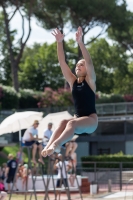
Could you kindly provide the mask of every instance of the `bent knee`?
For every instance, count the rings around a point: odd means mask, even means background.
[[[60,127],[61,126],[65,127],[67,124],[69,120],[64,119],[64,121],[63,119],[60,123]]]
[[[70,120],[67,124],[67,125],[72,127],[75,128],[77,123],[75,120]]]
[[[75,142],[73,142],[73,148],[77,148],[78,144]]]

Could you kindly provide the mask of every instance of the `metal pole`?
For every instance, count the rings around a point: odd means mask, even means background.
[[[120,162],[120,192],[122,189],[122,162]]]
[[[96,162],[94,162],[94,178],[96,182]]]
[[[112,192],[112,182],[110,178],[108,181],[108,192]]]
[[[30,154],[30,150],[28,146],[27,148],[28,154],[28,170],[30,168],[31,170],[31,164],[30,160],[31,160]],[[37,197],[35,188],[35,184],[33,174],[31,173],[33,185],[33,190],[35,198],[35,200],[37,200]]]
[[[63,148],[63,155],[62,164],[61,175],[64,183],[64,178],[62,173],[63,165],[64,165],[65,172],[66,176],[66,179],[68,180],[67,173],[65,161],[65,150],[67,149]],[[67,182],[68,187],[67,185],[66,187],[66,184],[64,184],[68,198],[68,200],[71,200],[70,192],[69,185],[68,181]]]

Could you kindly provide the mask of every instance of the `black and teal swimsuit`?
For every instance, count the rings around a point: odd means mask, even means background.
[[[96,113],[95,104],[95,94],[94,92],[90,87],[86,81],[85,79],[82,83],[78,83],[76,79],[73,85],[72,92],[73,99],[74,101],[75,111],[75,115],[78,117],[88,116],[94,113]]]

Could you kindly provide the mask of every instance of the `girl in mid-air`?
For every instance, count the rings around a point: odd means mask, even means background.
[[[45,157],[50,155],[54,153],[55,152],[59,152],[62,145],[63,144],[70,140],[71,140],[74,135],[74,133],[79,134],[86,133],[90,134],[96,130],[98,123],[98,118],[96,113],[95,104],[96,78],[94,67],[90,55],[87,50],[82,40],[82,29],[83,28],[79,27],[76,33],[76,40],[81,50],[84,59],[79,60],[76,66],[75,70],[76,76],[72,73],[69,67],[65,61],[65,57],[63,47],[63,43],[64,35],[57,29],[56,29],[51,33],[54,35],[57,42],[57,50],[58,58],[62,72],[65,78],[69,84],[71,89],[75,108],[75,113],[74,117],[68,120],[65,120],[65,119],[61,121],[59,126],[52,135],[46,147],[43,149],[41,154]]]

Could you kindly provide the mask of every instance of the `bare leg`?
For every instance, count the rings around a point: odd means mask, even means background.
[[[39,150],[39,157],[38,161],[42,163],[43,164],[44,164],[41,154],[43,148],[41,144],[38,146]]]
[[[15,181],[14,186],[16,189],[17,191],[18,189]]]
[[[65,129],[62,133],[59,138],[56,139],[50,147],[43,152],[46,156],[49,155],[53,154],[56,149],[58,149],[62,144],[67,142],[67,141],[71,140],[73,136],[75,131],[77,131],[82,134],[82,132],[83,134],[86,130],[90,132],[87,133],[91,133],[96,129],[98,121],[97,118],[96,114],[92,114],[92,115],[84,117],[76,118],[68,122]]]
[[[60,125],[59,126],[52,135],[46,147],[44,148],[49,148],[50,145],[59,137],[60,137],[60,136],[66,127],[67,123],[71,120],[74,118],[67,120],[65,120],[61,121]]]
[[[77,146],[78,146],[76,142],[73,142],[72,144],[72,148],[70,154],[70,156],[74,153],[77,148]]]
[[[8,192],[10,192],[10,183],[8,183]]]
[[[66,157],[69,156],[69,152],[71,151],[72,147],[72,142],[68,142],[70,143],[66,143],[66,155],[65,153]]]
[[[72,187],[74,187],[75,175],[73,174],[71,174],[69,178],[70,183]]]
[[[35,144],[33,144],[32,149],[32,160],[35,165],[36,163],[36,159],[35,158],[37,150],[37,145]]]
[[[59,137],[60,137],[60,136],[66,127],[67,123],[71,120],[74,118],[67,120],[65,120],[61,121],[60,125],[59,126],[52,135],[48,143],[44,149],[41,154],[43,154],[41,155],[45,157],[46,156],[44,152],[47,150],[45,149],[48,149],[53,142]]]

